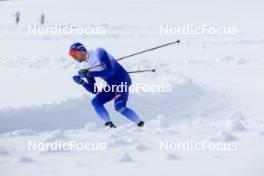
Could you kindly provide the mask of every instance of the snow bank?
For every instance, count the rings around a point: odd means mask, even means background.
[[[243,120],[245,120],[245,118],[242,112],[238,111],[239,112],[234,112],[229,115],[224,121],[224,127],[226,130],[235,131],[244,131],[248,129],[243,125]]]
[[[176,120],[200,116],[205,117],[221,111],[225,104],[225,97],[213,90],[211,90],[196,84],[189,78],[183,77],[173,84],[173,91],[169,93],[144,93],[132,94],[128,103],[128,107],[133,107],[146,122],[157,117],[156,121],[151,122],[153,126],[168,126]],[[36,131],[40,131],[60,129],[71,129],[84,127],[88,130],[96,129],[96,125],[102,126],[103,122],[97,116],[90,102],[92,97],[83,95],[81,96],[57,103],[53,102],[49,104],[45,104],[38,106],[33,106],[17,109],[11,109],[0,112],[0,132],[4,132],[25,129],[30,129]],[[117,124],[122,124],[130,122],[118,113],[114,111],[113,105],[106,104],[106,106],[110,113],[114,122]],[[167,102],[176,102],[171,104]],[[88,124],[91,122],[96,124]],[[116,115],[118,119],[115,118]]]
[[[169,153],[167,155],[166,153],[166,158],[169,160],[178,160],[183,159],[181,157],[176,155],[177,154]]]
[[[25,156],[21,156],[23,157],[19,157],[16,161],[16,163],[25,164],[31,163],[35,163],[37,161],[33,159]]]
[[[122,162],[132,162],[133,160],[131,156],[127,153],[124,153],[120,156],[119,161]]]
[[[7,150],[2,147],[0,147],[0,156],[8,156],[12,154]]]
[[[56,130],[52,132],[51,132],[50,136],[44,140],[44,143],[57,141],[58,140],[63,140],[70,139],[65,135],[63,130],[59,129],[60,130]]]
[[[83,127],[86,123],[99,120],[95,118],[95,114],[91,115],[93,111],[94,112],[86,95],[78,98],[72,99],[59,103],[54,103],[38,106],[32,106],[19,109],[11,109],[4,111],[0,112],[0,122],[1,120],[0,131],[2,132],[6,131],[10,131],[22,129],[30,129],[38,131],[48,130],[52,130],[60,128],[62,129],[77,128]]]
[[[22,130],[18,130],[6,133],[5,136],[12,137],[27,136],[33,136],[38,134],[34,131],[30,129],[20,129]]]
[[[226,131],[220,131],[216,136],[211,138],[212,141],[228,142],[235,141],[239,139],[231,133],[230,133]]]

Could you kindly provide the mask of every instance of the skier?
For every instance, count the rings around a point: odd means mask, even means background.
[[[43,25],[44,25],[45,21],[45,16],[42,12],[40,19],[40,24]]]
[[[73,80],[78,84],[82,85],[86,90],[96,95],[91,102],[95,109],[97,113],[105,123],[105,126],[112,128],[116,128],[116,127],[111,120],[109,115],[107,111],[104,106],[104,104],[114,99],[114,104],[116,112],[117,111],[135,123],[140,127],[144,127],[144,123],[134,111],[126,106],[128,99],[129,92],[128,88],[121,91],[117,89],[117,85],[121,86],[125,85],[130,86],[132,82],[128,72],[108,53],[102,48],[98,48],[94,50],[87,51],[83,44],[79,43],[73,43],[70,48],[69,55],[78,62],[83,64],[84,69],[81,69],[78,73],[78,75],[73,76]],[[98,77],[104,80],[111,89],[111,91],[106,91],[104,88],[100,93],[95,85],[96,84],[95,77]],[[97,65],[101,65],[100,66],[90,70],[87,69]]]
[[[21,17],[20,12],[17,11],[14,16],[15,16],[15,24],[18,25],[20,21],[20,15]]]

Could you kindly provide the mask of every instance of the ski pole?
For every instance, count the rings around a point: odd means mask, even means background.
[[[119,61],[133,56],[141,54],[147,52],[161,48],[167,46],[174,44],[177,44],[175,43],[179,44],[180,42],[180,40],[175,41],[171,42],[161,45],[148,49],[138,52],[132,54],[116,59],[116,61]],[[90,69],[96,68],[103,65],[104,64],[98,64],[100,65],[93,66],[89,68],[88,67],[88,71]]]
[[[180,42],[180,40],[175,41],[171,42],[155,47],[145,50],[131,54],[117,59],[119,61],[124,59],[127,58],[137,55],[150,51],[158,49],[163,47],[177,43],[179,44]]]
[[[155,72],[157,70],[153,69],[149,69],[151,70],[142,70],[132,71],[127,72],[129,73],[136,73],[149,72]]]

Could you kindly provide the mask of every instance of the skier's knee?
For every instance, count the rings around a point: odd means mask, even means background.
[[[126,106],[122,103],[118,103],[116,104],[115,105],[115,110],[121,113],[126,109]]]

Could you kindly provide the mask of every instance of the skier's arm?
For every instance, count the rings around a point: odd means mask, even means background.
[[[90,78],[86,78],[87,80],[87,84],[84,80],[84,83],[82,84],[85,89],[90,92],[94,94],[96,94],[98,90],[96,84],[95,78],[93,77],[88,77]]]
[[[81,84],[83,85],[83,87],[88,91],[93,94],[96,94],[98,90],[97,89],[96,85],[92,84],[89,84],[85,82]]]
[[[90,74],[92,77],[101,77],[108,76],[112,74],[113,74],[113,69],[110,58],[109,57],[106,51],[102,48],[98,48],[96,52],[97,52],[98,57],[103,65],[104,69],[105,70],[99,71],[91,71]]]
[[[75,75],[77,76],[73,76],[73,80],[78,84],[82,85],[86,90],[93,94],[96,94],[98,90],[96,84],[95,79],[92,77],[86,78],[87,80],[87,82],[82,79],[81,78],[79,75]]]

